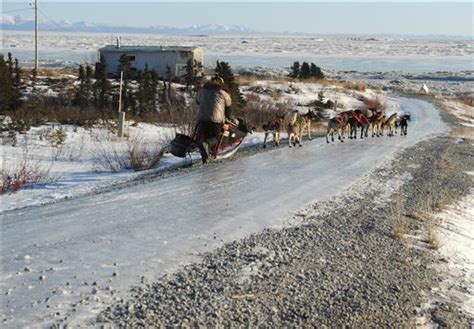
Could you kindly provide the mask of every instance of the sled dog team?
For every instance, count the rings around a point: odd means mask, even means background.
[[[342,112],[327,121],[326,140],[329,144],[329,136],[334,143],[334,134],[338,134],[338,139],[343,143],[346,131],[349,139],[357,139],[357,129],[360,128],[360,139],[367,137],[370,129],[373,137],[379,137],[384,135],[384,130],[387,129],[387,135],[391,137],[397,133],[397,128],[400,127],[400,135],[407,135],[408,120],[410,122],[410,114],[405,114],[401,115],[395,113],[387,117],[383,112],[375,109],[368,109],[364,111],[360,110],[351,110]],[[296,109],[292,114],[290,120],[286,125],[286,129],[288,136],[289,147],[298,145],[302,146],[301,142],[305,131],[307,132],[308,139],[311,140],[311,122],[317,119],[316,113],[310,110],[305,114],[300,114]],[[268,137],[271,133],[274,143],[277,148],[280,144],[281,133],[285,127],[285,114],[277,114],[275,119],[263,125],[264,137],[263,147],[265,148]]]

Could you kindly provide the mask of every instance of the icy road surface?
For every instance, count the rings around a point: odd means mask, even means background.
[[[326,199],[342,191],[396,152],[434,134],[446,132],[447,128],[442,122],[436,109],[430,103],[412,99],[397,98],[390,101],[397,102],[413,117],[406,136],[375,138],[326,144],[323,138],[304,143],[303,147],[290,149],[286,146],[264,153],[213,166],[199,168],[184,174],[118,190],[41,207],[33,207],[5,213],[2,217],[1,286],[3,327],[45,326],[66,316],[70,325],[86,324],[115,296],[126,296],[129,287],[140,282],[142,276],[148,279],[176,270],[179,266],[197,260],[200,253],[211,250],[225,242],[240,238],[264,228],[281,226],[294,211],[313,201]]]

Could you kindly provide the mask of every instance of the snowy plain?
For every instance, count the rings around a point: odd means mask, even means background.
[[[473,45],[470,40],[412,40],[390,37],[374,38],[370,36],[352,39],[345,36],[323,35],[319,36],[251,35],[247,34],[171,36],[151,34],[121,34],[123,45],[164,45],[199,46],[205,50],[205,65],[214,66],[216,60],[228,61],[233,67],[288,67],[295,61],[305,61],[314,62],[325,70],[370,72],[377,71],[431,72],[442,71],[455,72],[473,70],[472,57],[474,53]],[[98,49],[108,44],[114,44],[117,36],[104,33],[73,33],[43,32],[39,43],[41,66],[57,67],[74,66],[84,62],[96,62],[98,58]],[[22,31],[3,31],[3,53],[10,52],[21,60],[23,64],[31,66],[34,56],[33,33]]]

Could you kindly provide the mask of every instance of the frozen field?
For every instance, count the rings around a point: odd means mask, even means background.
[[[254,35],[176,36],[148,35],[136,34],[121,34],[123,44],[138,45],[190,45],[202,47],[205,51],[205,63],[212,66],[217,59],[227,61],[233,66],[250,67],[289,67],[294,60],[314,62],[325,69],[367,71],[394,71],[414,72],[459,71],[472,70],[473,42],[458,40],[453,41],[437,40],[407,40],[399,38],[380,38],[362,37],[356,40],[350,40],[345,36],[288,36]],[[72,33],[42,32],[40,39],[40,53],[41,65],[62,67],[86,61],[95,62],[97,58],[97,49],[107,44],[115,44],[114,35],[99,33]],[[33,34],[29,32],[3,31],[3,53],[11,52],[26,64],[31,64],[33,57]]]

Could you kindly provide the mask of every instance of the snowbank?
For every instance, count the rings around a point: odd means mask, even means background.
[[[474,318],[474,189],[470,194],[456,204],[450,206],[439,215],[440,223],[439,227],[441,243],[439,251],[444,257],[445,264],[441,265],[440,269],[446,278],[440,285],[440,289],[437,293],[441,298],[445,298],[456,303],[465,312]]]

